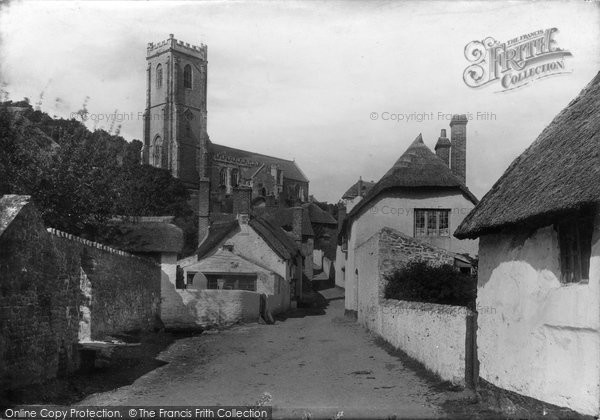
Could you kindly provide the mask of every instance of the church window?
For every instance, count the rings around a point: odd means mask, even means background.
[[[162,140],[160,136],[156,136],[153,143],[153,147],[152,159],[153,157],[152,165],[156,167],[161,167],[162,165]]]
[[[226,186],[227,184],[227,168],[222,168],[220,172],[220,185],[222,186]]]
[[[237,187],[239,184],[239,171],[237,168],[233,168],[231,172],[231,181],[232,187]]]
[[[184,88],[192,88],[192,70],[190,65],[188,64],[189,65],[185,65],[183,73]]]
[[[162,86],[162,81],[163,77],[162,66],[161,64],[158,64],[156,68],[156,86],[157,88],[161,88]]]

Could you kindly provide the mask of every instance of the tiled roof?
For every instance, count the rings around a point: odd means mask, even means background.
[[[246,159],[268,165],[275,164],[283,171],[283,177],[291,180],[295,180],[304,182],[308,182],[308,179],[302,171],[294,161],[288,160],[266,155],[234,148],[217,144],[211,143],[211,152],[215,154],[220,153],[225,154],[240,159]]]

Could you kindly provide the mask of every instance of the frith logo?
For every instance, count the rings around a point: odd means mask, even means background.
[[[464,52],[465,57],[471,64],[464,70],[463,77],[464,82],[471,88],[478,88],[499,81],[503,88],[500,92],[522,87],[538,79],[559,74],[570,73],[566,70],[565,57],[573,56],[570,52],[557,47],[554,36],[558,31],[557,27],[544,30],[540,30],[514,38],[502,44],[491,37],[486,38],[481,41],[473,41],[466,45]]]

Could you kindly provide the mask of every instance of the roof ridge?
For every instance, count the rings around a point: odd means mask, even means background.
[[[223,145],[212,142],[211,143],[211,144],[217,146],[230,149],[239,151],[255,155],[281,160],[288,162],[295,163],[295,160],[292,160],[278,157],[257,152],[255,152],[243,149]]]

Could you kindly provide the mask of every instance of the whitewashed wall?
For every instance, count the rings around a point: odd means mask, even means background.
[[[555,230],[550,226],[539,229],[530,236],[523,234],[501,234],[483,236],[480,240],[479,280],[478,285],[478,343],[481,377],[497,386],[590,415],[599,415],[600,387],[600,231],[597,214],[593,236],[589,283],[565,285],[559,281],[560,273],[558,239]]]
[[[386,282],[383,277],[384,267],[388,267],[390,262],[382,258],[390,258],[389,247],[389,238],[382,240],[382,233],[379,232],[357,246],[355,254],[356,263],[359,268],[356,285],[357,318],[359,323],[379,335],[386,341],[423,364],[428,369],[448,381],[461,386],[465,386],[465,346],[467,330],[467,317],[471,312],[464,307],[384,299],[383,290]]]

